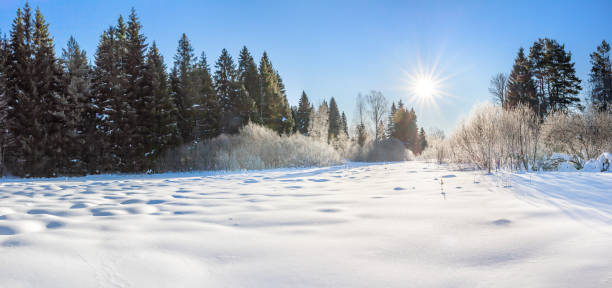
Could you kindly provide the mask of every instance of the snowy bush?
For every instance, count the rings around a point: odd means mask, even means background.
[[[365,162],[380,162],[403,161],[412,160],[413,158],[412,152],[408,149],[405,146],[402,142],[396,139],[383,139],[385,140],[371,141],[362,146],[355,143],[347,150],[346,157],[352,161]]]
[[[612,151],[612,113],[608,112],[600,112],[590,109],[584,112],[562,113],[555,113],[547,117],[543,130],[544,139],[548,152],[557,152],[566,154],[572,156],[572,161],[581,166],[589,159],[594,159],[603,153]]]
[[[612,114],[608,112],[600,112],[592,110],[569,112],[557,112],[550,115],[543,120],[528,107],[520,106],[513,109],[503,109],[490,103],[486,103],[475,107],[468,118],[460,123],[451,136],[439,144],[433,140],[430,148],[423,153],[423,157],[436,158],[440,162],[445,160],[457,164],[469,164],[481,169],[538,170],[538,169],[564,171],[579,170],[585,168],[590,171],[606,170],[606,156],[594,159],[603,153],[612,151]]]
[[[231,135],[221,135],[213,139],[191,145],[183,146],[168,153],[158,161],[157,166],[158,171],[214,170],[266,169],[284,167],[302,167],[335,165],[343,162],[341,155],[331,146],[326,143],[302,135],[298,133],[290,136],[281,136],[269,129],[255,124],[248,124],[240,130],[239,134]]]

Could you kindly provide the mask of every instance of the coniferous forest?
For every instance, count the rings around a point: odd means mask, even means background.
[[[171,168],[160,168],[159,161],[186,149],[197,150],[200,144],[221,135],[235,134],[248,123],[264,126],[280,135],[302,134],[328,143],[345,152],[350,138],[346,114],[340,110],[334,98],[315,109],[304,91],[297,107],[289,105],[283,80],[265,51],[258,62],[245,46],[235,60],[225,48],[213,64],[204,53],[196,54],[187,35],[180,35],[172,67],[167,67],[155,41],[150,41],[144,34],[137,14],[133,7],[127,18],[119,17],[117,22],[101,33],[95,54],[89,57],[72,36],[58,57],[44,16],[39,9],[32,9],[27,2],[23,8],[18,9],[9,34],[0,38],[0,124],[1,174],[25,177],[46,177],[120,172],[131,173],[164,171]],[[415,114],[400,103],[391,113],[386,136],[397,138],[410,149],[425,141],[424,130],[419,141]],[[377,137],[368,137],[363,121],[357,121],[355,141],[363,146],[366,138],[384,139],[377,136],[385,129],[381,119],[377,119],[374,129]],[[397,127],[406,127],[404,132],[393,128],[394,118],[398,121]]]

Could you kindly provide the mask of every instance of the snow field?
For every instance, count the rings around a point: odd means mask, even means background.
[[[107,176],[44,180],[6,180],[0,184],[0,287],[400,287],[612,287],[612,173],[563,173],[484,175],[471,171],[453,171],[420,161],[388,164],[350,164],[325,168],[283,169],[250,172]]]

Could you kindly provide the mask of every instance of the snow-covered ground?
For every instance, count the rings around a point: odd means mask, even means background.
[[[458,172],[421,161],[389,164],[352,164],[330,168],[290,169],[237,173],[206,173],[92,177],[48,180],[3,180],[0,186],[0,287],[612,287],[612,173],[554,173],[487,176],[474,172]]]

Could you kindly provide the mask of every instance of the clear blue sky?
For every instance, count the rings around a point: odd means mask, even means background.
[[[419,126],[439,127],[449,131],[459,119],[468,113],[473,104],[491,99],[487,90],[491,75],[500,72],[509,72],[519,46],[528,47],[539,37],[551,37],[563,43],[572,52],[578,74],[585,85],[589,68],[588,56],[603,39],[612,41],[612,1],[460,1],[370,1],[234,1],[94,0],[31,0],[30,5],[39,6],[51,25],[50,30],[55,39],[58,53],[72,34],[92,58],[101,32],[116,21],[119,14],[127,15],[132,6],[136,8],[149,41],[156,40],[169,65],[181,33],[187,33],[197,54],[205,51],[212,64],[223,48],[227,48],[235,58],[240,48],[245,44],[258,60],[265,49],[286,83],[290,104],[295,105],[303,89],[315,103],[334,96],[350,117],[353,113],[355,96],[373,89],[382,91],[390,100],[408,99],[408,93],[403,89],[405,77],[401,71],[412,71],[420,60],[426,67],[437,61],[444,75],[452,75],[444,84],[444,90],[452,95],[438,102],[439,110],[429,107],[417,108]],[[0,28],[4,34],[8,32],[17,8],[23,6],[25,0],[0,0]]]

